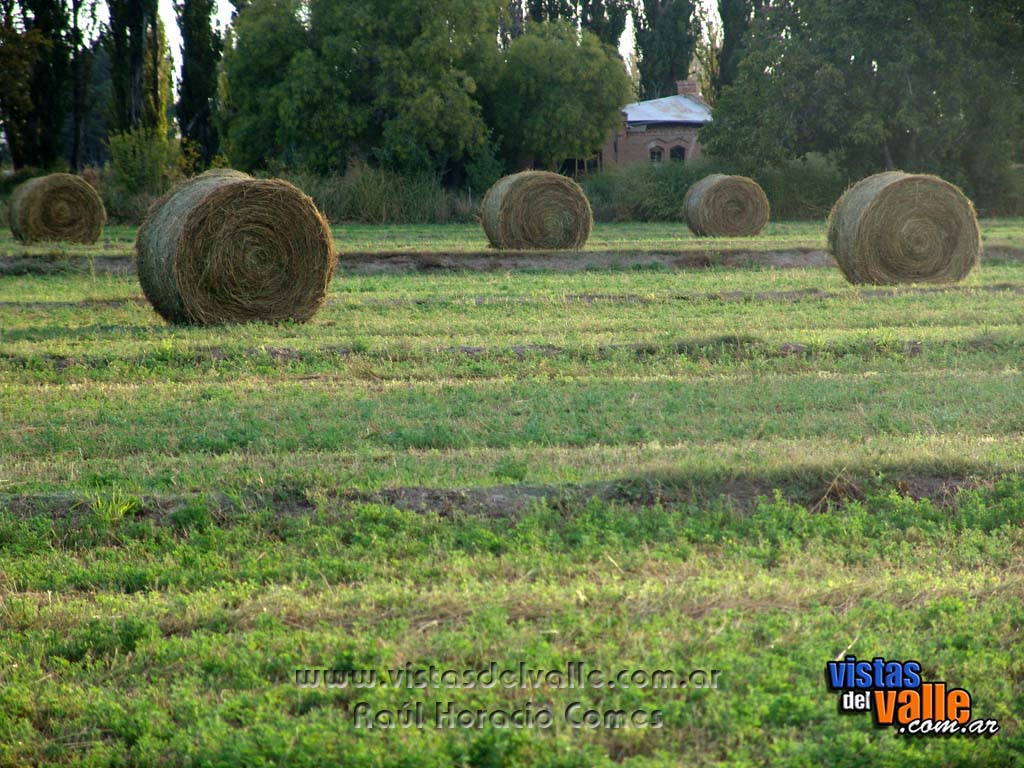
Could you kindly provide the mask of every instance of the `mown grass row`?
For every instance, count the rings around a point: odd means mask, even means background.
[[[997,261],[953,289],[857,289],[826,269],[339,276],[326,308],[308,325],[170,328],[143,304],[134,278],[79,275],[0,278],[0,765],[282,765],[665,768],[676,765],[1013,766],[1024,761],[1022,636],[1024,595],[1024,393],[1021,368],[1024,266]],[[840,716],[823,677],[824,664],[844,653],[923,661],[925,676],[969,689],[977,717],[999,719],[1003,730],[992,739],[903,739],[872,727],[869,716]],[[721,669],[719,689],[484,690],[312,689],[295,685],[296,667],[362,668],[516,666],[559,668],[572,659],[606,669]],[[409,700],[491,710],[545,704],[559,716],[576,699],[595,709],[661,709],[665,727],[365,731],[353,725],[357,702],[394,708]],[[461,240],[460,231],[422,229],[421,236]]]
[[[747,513],[720,504],[639,506],[587,501],[569,509],[537,504],[515,521],[416,514],[371,504],[317,504],[303,515],[283,515],[273,502],[232,505],[201,498],[164,516],[151,516],[133,497],[100,492],[78,514],[5,518],[0,526],[0,649],[0,763],[306,765],[543,766],[553,767],[711,765],[1015,765],[1024,747],[1016,720],[1023,704],[1018,654],[1024,611],[1020,481],[962,494],[953,510],[887,493],[822,514],[778,500],[765,500]],[[1001,720],[1003,731],[991,740],[901,739],[871,728],[867,717],[836,715],[835,695],[824,689],[823,663],[843,653],[921,659],[926,678],[949,680],[971,691],[976,716]],[[573,659],[603,669],[721,669],[718,689],[488,689],[300,688],[295,683],[295,668],[376,669],[435,664],[440,668],[515,668],[521,659],[538,668],[558,668]],[[558,715],[551,730],[435,729],[366,732],[353,727],[356,704],[395,709],[408,700],[490,710],[548,706]],[[664,728],[572,729],[560,716],[573,700],[590,709],[661,710]]]

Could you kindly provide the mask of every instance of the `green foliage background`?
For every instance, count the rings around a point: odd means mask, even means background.
[[[817,152],[829,156],[852,180],[885,169],[935,173],[965,188],[981,207],[999,207],[1012,188],[1010,162],[1024,158],[1024,11],[1015,0],[968,4],[955,0],[937,0],[924,6],[911,0],[778,0],[754,13],[734,82],[721,90],[713,122],[700,133],[707,151],[751,173]]]

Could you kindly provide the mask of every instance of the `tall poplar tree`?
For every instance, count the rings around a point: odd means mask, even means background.
[[[182,67],[177,110],[177,119],[181,136],[198,150],[204,165],[208,165],[218,150],[218,136],[214,122],[214,111],[216,102],[218,69],[222,48],[222,41],[218,32],[214,30],[211,22],[214,6],[213,0],[181,0],[175,4],[177,20],[182,39]]]
[[[639,54],[640,91],[643,98],[650,99],[676,94],[676,81],[686,79],[700,32],[694,0],[643,0],[634,10],[634,23],[637,50]]]

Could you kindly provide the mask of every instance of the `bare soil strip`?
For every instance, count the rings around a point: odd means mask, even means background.
[[[862,501],[870,494],[894,492],[916,500],[926,499],[943,508],[954,507],[958,491],[992,486],[997,479],[982,468],[946,475],[918,467],[886,467],[881,483],[874,468],[833,470],[826,468],[805,468],[789,476],[763,477],[741,474],[732,477],[642,476],[577,485],[509,485],[459,488],[401,487],[372,491],[353,490],[328,493],[328,508],[340,508],[353,503],[378,503],[420,513],[433,513],[445,516],[460,514],[513,520],[538,502],[567,511],[595,498],[634,509],[662,504],[701,503],[722,500],[738,511],[749,514],[761,498],[771,499],[777,489],[785,500],[816,510]],[[47,515],[56,519],[82,517],[90,514],[90,499],[73,493],[0,496],[0,506],[19,516]],[[307,515],[323,508],[310,501],[305,488],[275,488],[266,493],[254,494],[246,501],[256,506],[270,506],[281,515]],[[192,494],[143,496],[133,518],[167,522],[171,514],[194,498]],[[229,510],[237,506],[238,497],[221,499],[221,510]]]
[[[763,267],[774,268],[837,268],[836,262],[821,249],[807,248],[790,248],[777,250],[732,249],[719,251],[690,249],[678,250],[540,251],[417,252],[413,251],[339,252],[338,270],[357,274],[441,270],[487,271],[540,270],[564,272],[599,269],[659,268],[671,270],[699,269],[720,266],[735,268]],[[135,262],[132,256],[69,257],[64,255],[16,256],[0,256],[0,275],[49,274],[66,272],[129,275],[135,273]],[[989,260],[1024,260],[1024,247],[993,246],[985,249],[983,258]]]
[[[0,277],[4,276],[62,274],[60,273],[131,275],[136,274],[134,258],[129,256],[99,256],[90,259],[86,257],[46,256],[23,257],[3,256],[0,260]]]
[[[720,251],[686,250],[547,251],[505,251],[420,253],[403,251],[367,253],[339,253],[339,268],[358,273],[430,270],[508,271],[512,270],[539,269],[557,271],[646,267],[657,267],[671,269],[698,269],[718,265],[729,266],[822,267],[835,266],[835,262],[819,249],[788,249],[776,251],[733,250]]]

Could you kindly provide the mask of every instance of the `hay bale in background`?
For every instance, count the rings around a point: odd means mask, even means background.
[[[684,218],[692,232],[698,236],[721,237],[744,237],[757,235],[768,222],[770,213],[769,201],[761,187],[753,180],[747,177],[718,174],[712,174],[693,184],[685,194],[682,209]]]
[[[579,249],[586,243],[591,231],[593,220],[590,204],[579,185],[573,180],[559,174],[541,171],[525,171],[501,178],[488,190],[481,204],[481,223],[492,246],[502,249],[542,249],[546,250]]]
[[[153,205],[136,237],[139,282],[154,308],[169,322],[203,324],[229,322],[296,320],[301,323],[311,318],[323,303],[337,261],[328,224],[309,197],[292,185],[280,180],[257,180],[237,171],[222,169],[207,172],[177,187]]]
[[[828,223],[828,250],[851,283],[889,284],[903,282],[923,282],[944,283],[962,280],[979,262],[981,250],[980,230],[972,203],[957,187],[935,176],[911,174],[895,171],[872,175],[849,188],[832,208]]]
[[[57,173],[31,179],[18,186],[12,194],[9,205],[9,221],[11,230],[15,237],[27,243],[43,241],[63,241],[89,244],[95,242],[101,235],[107,217],[101,198],[94,188],[80,177],[64,173]]]

